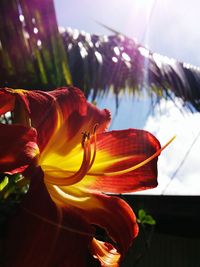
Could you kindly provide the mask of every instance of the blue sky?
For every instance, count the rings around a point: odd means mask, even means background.
[[[141,44],[145,45],[151,50],[176,59],[185,62],[200,66],[200,54],[199,50],[200,36],[198,28],[199,22],[199,16],[200,2],[197,0],[184,1],[180,0],[164,0],[160,1],[156,0],[111,0],[107,1],[103,0],[99,1],[85,0],[54,0],[55,4],[59,26],[70,27],[74,29],[83,30],[90,33],[105,34],[110,34],[107,30],[98,24],[96,21],[102,22],[106,25],[123,33],[132,38],[136,38]],[[200,145],[200,140],[197,140],[185,161],[172,182],[170,180],[175,172],[178,168],[191,145],[200,130],[200,114],[191,114],[185,111],[181,112],[170,102],[162,101],[160,106],[156,108],[155,113],[147,117],[149,113],[150,103],[147,97],[139,101],[131,99],[126,95],[120,102],[119,112],[115,117],[115,109],[114,100],[110,97],[98,101],[98,107],[108,107],[113,113],[114,121],[111,128],[119,129],[132,127],[139,128],[144,128],[152,132],[156,135],[163,145],[176,133],[177,137],[173,144],[163,152],[159,159],[159,187],[146,193],[154,194],[169,194],[196,195],[200,193],[200,182],[199,178],[200,168],[200,161],[198,157]],[[180,105],[180,100],[176,99],[177,105]]]

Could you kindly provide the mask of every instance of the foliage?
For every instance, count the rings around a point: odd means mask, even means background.
[[[86,95],[90,94],[91,87],[93,90],[93,101],[97,96],[106,93],[112,88],[116,97],[122,90],[128,90],[133,93],[142,94],[144,87],[150,95],[156,95],[159,101],[160,98],[173,99],[174,95],[180,97],[187,106],[193,106],[196,110],[200,110],[200,91],[199,87],[200,81],[200,69],[188,64],[182,63],[150,51],[133,40],[123,35],[119,34],[108,36],[102,36],[92,35],[66,30],[63,34],[67,54],[74,84],[86,90]]]
[[[156,95],[158,102],[160,98],[173,99],[174,95],[180,97],[185,105],[198,111],[200,110],[200,72],[199,68],[174,60],[150,51],[133,40],[115,31],[109,36],[101,36],[80,32],[76,30],[67,29],[61,33],[58,29],[54,7],[53,0],[45,0],[41,1],[35,0],[30,1],[22,0],[13,0],[9,1],[3,0],[0,3],[0,71],[1,75],[0,80],[1,86],[7,86],[17,88],[25,88],[46,90],[61,86],[68,85],[72,83],[83,90],[86,96],[92,95],[93,101],[97,96],[101,96],[112,89],[116,97],[116,103],[118,106],[118,93],[128,90],[132,93],[142,94],[145,88],[149,95]]]
[[[45,89],[63,85],[71,82],[70,74],[68,68],[68,64],[61,37],[58,31],[57,24],[53,2],[52,0],[45,0],[41,1],[35,0],[30,1],[22,0],[18,1],[14,0],[9,1],[3,0],[0,3],[0,60],[1,86],[12,86],[20,88],[26,87],[30,88],[41,88]]]
[[[147,212],[143,209],[141,209],[138,211],[138,215],[137,222],[142,225],[152,225],[152,226],[156,224],[156,222],[152,216],[146,213]]]
[[[22,195],[27,192],[29,184],[29,181],[19,174],[14,174],[16,175],[5,175],[7,176],[1,175],[0,182],[0,199],[1,201],[5,200],[9,197],[13,195],[15,195],[19,197],[18,200],[20,200],[20,195]]]

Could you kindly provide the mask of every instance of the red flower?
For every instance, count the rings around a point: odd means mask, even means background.
[[[21,172],[31,180],[30,189],[22,205],[21,209],[10,226],[8,235],[7,244],[13,256],[8,263],[9,267],[37,266],[68,267],[86,266],[86,256],[89,247],[94,257],[98,259],[102,266],[119,266],[120,257],[125,253],[138,233],[138,228],[135,216],[133,212],[126,202],[117,197],[105,195],[105,192],[118,193],[133,192],[157,186],[157,157],[161,151],[159,142],[153,135],[145,131],[133,129],[118,131],[105,132],[110,122],[110,114],[108,110],[100,110],[88,103],[80,90],[71,87],[69,88],[62,88],[49,92],[4,89],[0,90],[0,115],[8,111],[14,110],[18,124],[8,125],[0,124],[0,172],[11,174]],[[95,229],[94,224],[104,229],[111,240],[112,244],[100,241],[95,236]]]

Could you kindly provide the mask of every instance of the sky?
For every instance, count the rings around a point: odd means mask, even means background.
[[[200,4],[199,0],[161,0],[103,0],[54,0],[59,25],[66,27],[76,28],[90,33],[105,34],[110,34],[107,30],[98,24],[97,21],[102,23],[132,38],[136,38],[138,41],[148,45],[150,49],[170,57],[173,57],[179,60],[198,65],[200,65],[200,53],[196,53],[199,49],[200,38],[199,29],[199,12]],[[144,35],[145,31],[148,36],[148,40],[144,40]]]
[[[160,1],[156,0],[101,0],[96,1],[88,0],[54,0],[57,14],[58,24],[64,27],[70,27],[73,29],[83,30],[90,33],[103,34],[111,34],[96,22],[100,22],[134,39],[154,52],[160,53],[165,56],[172,57],[180,61],[200,66],[200,54],[199,50],[200,36],[198,28],[199,22],[199,16],[200,2],[197,0],[184,1],[180,0],[164,0]],[[177,107],[182,105],[179,99],[175,100],[176,104],[164,100],[155,108],[153,112],[150,108],[150,101],[145,96],[143,100],[132,99],[126,95],[120,102],[118,113],[116,115],[115,104],[115,100],[110,96],[105,99],[101,99],[97,103],[100,108],[106,107],[111,110],[113,117],[113,122],[110,129],[137,128],[141,128],[151,131],[159,140],[163,146],[173,135],[177,135],[175,140],[162,154],[159,158],[158,166],[159,174],[158,178],[159,186],[155,189],[146,191],[141,193],[153,194],[200,195],[200,181],[199,177],[200,169],[200,160],[198,157],[200,146],[200,114],[196,113],[192,114],[184,109],[181,112]]]

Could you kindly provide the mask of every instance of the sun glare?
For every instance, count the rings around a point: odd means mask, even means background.
[[[140,0],[136,1],[136,2],[138,6],[138,7],[148,9],[150,9],[156,0]]]

